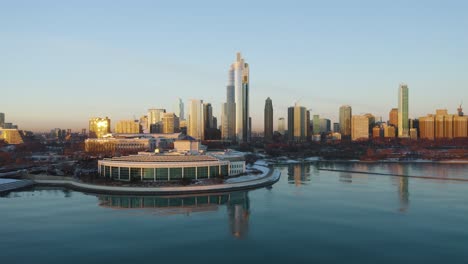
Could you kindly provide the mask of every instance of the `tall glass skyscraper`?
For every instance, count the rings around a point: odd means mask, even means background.
[[[408,117],[409,109],[408,98],[409,100],[408,86],[405,84],[400,84],[399,88],[398,103],[398,137],[408,137],[409,135],[409,122]]]
[[[250,138],[249,131],[250,131],[249,122],[249,65],[245,62],[240,53],[237,53],[237,58],[235,62],[231,65],[229,73],[229,78],[228,87],[234,87],[235,103],[235,135],[237,143],[244,142],[248,142]],[[228,98],[229,96],[229,89],[228,91]]]
[[[347,105],[344,105],[340,107],[339,112],[339,116],[340,132],[343,138],[344,137],[348,137],[348,139],[351,135],[351,124],[352,110],[351,106]]]
[[[288,139],[291,141],[301,142],[306,141],[309,135],[310,115],[309,111],[307,111],[305,107],[300,106],[296,104],[294,107],[288,107]]]
[[[272,140],[273,136],[273,109],[272,100],[268,97],[265,102],[264,117],[264,138],[267,142],[268,141]]]
[[[189,105],[187,135],[199,140],[203,140],[204,138],[204,126],[203,105],[203,101],[201,100],[197,100],[193,99],[189,101]]]
[[[181,98],[180,99],[179,97],[174,105],[174,114],[181,120],[185,120],[184,108],[184,104]]]

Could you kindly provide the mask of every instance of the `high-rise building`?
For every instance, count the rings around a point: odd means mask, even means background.
[[[8,129],[0,128],[0,139],[3,139],[6,143],[11,144],[20,144],[24,143],[22,133],[17,129]]]
[[[122,120],[118,122],[117,121],[115,132],[119,134],[137,134],[141,132],[139,121],[140,120]]]
[[[268,97],[265,102],[264,115],[264,138],[267,142],[268,141],[272,140],[273,136],[273,109],[272,100]]]
[[[92,138],[101,138],[105,135],[111,133],[111,120],[107,117],[103,118],[97,117],[95,118],[91,118],[89,121],[89,137]]]
[[[0,113],[0,128],[3,128],[5,121],[5,114],[4,113]]]
[[[321,118],[319,121],[320,126],[319,129],[319,133],[327,133],[331,132],[331,121],[329,119]]]
[[[162,133],[162,118],[163,114],[167,111],[164,109],[150,109],[149,108],[147,118],[148,116],[148,127],[150,131],[150,133]]]
[[[307,111],[305,107],[302,107],[296,104],[294,107],[288,107],[288,137],[290,141],[302,142],[307,140],[307,138],[309,135],[309,128],[310,122],[308,116],[311,114]]]
[[[339,116],[340,130],[343,138],[350,137],[351,135],[351,124],[352,110],[351,106],[348,105],[344,105],[340,107],[339,112]]]
[[[358,140],[368,139],[369,137],[369,119],[367,116],[363,115],[354,115],[352,116],[351,129],[352,127],[351,134],[351,138],[353,141]]]
[[[333,123],[333,132],[338,133],[340,133],[340,124],[338,123]]]
[[[318,115],[313,115],[313,134],[316,135],[320,133],[320,116]]]
[[[390,112],[389,113],[389,125],[394,125],[392,126],[398,127],[398,108],[392,108]]]
[[[372,138],[380,138],[382,133],[380,132],[382,132],[382,128],[379,126],[374,126],[372,129]]]
[[[409,102],[408,104],[409,97],[408,86],[405,84],[400,84],[399,88],[398,103],[398,136],[401,137],[408,137],[409,135],[409,124],[408,120],[409,108]]]
[[[250,138],[249,131],[250,131],[249,124],[249,80],[249,65],[245,62],[240,53],[237,53],[237,57],[236,61],[231,66],[229,76],[230,74],[230,81],[227,87],[234,86],[235,92],[235,121],[235,133],[237,142],[248,142]]]
[[[429,116],[419,118],[419,130],[420,138],[423,139],[428,139],[433,140],[435,137],[435,116],[433,115],[427,115]]]
[[[212,107],[210,103],[204,103],[203,106],[203,111],[204,127],[205,131],[206,129],[215,128],[213,122],[213,111]]]
[[[396,137],[396,133],[395,128],[394,126],[388,126],[384,124],[384,137],[387,138],[394,138]]]
[[[179,117],[174,113],[164,113],[162,118],[163,128],[163,133],[167,134],[171,133],[175,133],[179,132]]]
[[[174,114],[180,119],[178,120],[183,120],[185,119],[184,110],[184,104],[181,98],[178,98],[175,104],[174,105]]]
[[[365,114],[365,115],[369,120],[369,133],[371,134],[373,130],[373,128],[375,125],[375,116],[369,113]]]
[[[459,116],[454,116],[453,123],[453,137],[456,138],[461,138],[468,137],[468,116],[463,116],[457,115]]]
[[[236,115],[235,92],[235,87],[234,85],[235,75],[231,65],[228,75],[228,84],[226,87],[226,102],[222,106],[222,113],[221,117],[222,129],[222,138],[226,140],[235,140],[236,130]]]
[[[285,135],[285,130],[286,126],[285,122],[285,118],[281,117],[278,120],[278,131],[281,135]]]
[[[203,140],[204,138],[204,128],[203,105],[203,101],[201,100],[197,100],[193,99],[189,101],[188,117],[187,128],[187,135],[199,140]]]

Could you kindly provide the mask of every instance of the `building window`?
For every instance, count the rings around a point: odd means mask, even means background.
[[[168,181],[168,168],[156,168],[156,179],[159,181]]]
[[[127,167],[120,167],[120,179],[123,180],[129,180],[130,178],[129,168]]]
[[[213,178],[211,177],[216,177],[220,175],[219,170],[219,166],[210,166],[210,177]]]
[[[197,167],[197,178],[199,179],[203,179],[208,178],[208,167]]]
[[[140,180],[141,180],[141,169],[139,168],[130,168],[130,171],[131,179]]]
[[[185,168],[184,169],[184,178],[195,179],[196,177],[196,168],[194,167],[187,167]]]
[[[228,176],[228,170],[229,172],[228,165],[221,165],[221,175],[224,176]]]
[[[152,168],[144,168],[143,171],[143,179],[146,180],[154,180],[154,169]]]
[[[175,180],[182,179],[182,168],[170,168],[170,180]]]
[[[119,179],[119,167],[111,167],[111,172],[113,180],[114,179]]]

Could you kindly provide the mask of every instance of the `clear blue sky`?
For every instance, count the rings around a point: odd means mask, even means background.
[[[336,121],[339,105],[350,104],[356,114],[369,112],[386,120],[390,109],[397,106],[397,92],[400,81],[407,83],[410,90],[410,117],[417,117],[434,112],[436,108],[446,108],[453,114],[459,102],[464,101],[468,113],[468,1],[177,1],[12,1],[0,0],[0,111],[6,114],[7,121],[16,123],[23,129],[42,131],[56,127],[77,129],[86,128],[90,116],[108,116],[114,121],[142,116],[151,107],[172,109],[177,96],[185,100],[197,97],[213,104],[215,113],[219,119],[220,105],[224,102],[228,68],[235,58],[235,52],[241,51],[250,65],[251,77],[251,113],[255,130],[263,130],[263,111],[265,99],[269,96],[273,100],[275,119],[286,115],[286,108],[296,101],[324,117]]]

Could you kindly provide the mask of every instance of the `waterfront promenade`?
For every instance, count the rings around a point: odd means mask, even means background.
[[[235,178],[230,178],[221,184],[199,185],[160,187],[119,186],[113,186],[92,184],[81,182],[71,178],[61,177],[58,179],[42,179],[38,176],[35,180],[33,177],[34,184],[45,186],[61,186],[82,191],[96,193],[128,194],[143,195],[161,195],[184,194],[229,192],[243,190],[253,189],[263,187],[270,186],[277,182],[280,178],[280,172],[276,169],[255,165],[251,168],[261,171],[262,173],[258,175],[252,175],[242,176]]]

